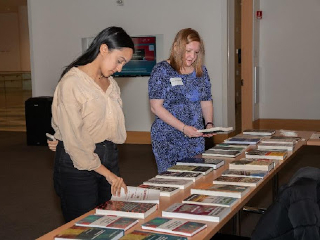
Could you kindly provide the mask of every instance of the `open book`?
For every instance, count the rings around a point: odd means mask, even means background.
[[[220,134],[218,133],[223,134],[228,133],[232,131],[233,129],[233,127],[211,127],[213,128],[206,129],[196,130],[199,132],[203,132],[201,133],[208,134],[213,133]]]
[[[151,203],[155,203],[159,204],[160,194],[160,190],[143,188],[139,187],[127,186],[128,191],[126,195],[123,188],[121,188],[121,192],[120,196],[113,195],[111,199],[111,200],[120,201],[136,202]]]

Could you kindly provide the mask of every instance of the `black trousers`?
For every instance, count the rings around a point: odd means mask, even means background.
[[[111,199],[111,187],[105,177],[93,171],[81,170],[76,169],[73,165],[73,163],[69,155],[64,149],[63,142],[59,141],[56,151],[55,160],[53,179],[54,179],[54,187],[57,194],[60,198],[62,211],[66,222],[68,222],[93,209],[100,204],[101,204]],[[96,152],[100,158],[102,166],[103,165],[115,174],[119,176],[118,155],[118,151],[116,145],[108,140],[97,144],[96,144],[95,154]]]

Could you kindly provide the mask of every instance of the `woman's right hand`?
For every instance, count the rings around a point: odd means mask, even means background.
[[[126,194],[127,192],[127,187],[122,178],[118,176],[111,172],[109,172],[108,176],[106,178],[109,183],[110,183],[111,187],[111,191],[112,195],[119,196],[120,196],[121,190],[121,188],[123,188]]]
[[[58,145],[58,140],[53,141],[51,140],[47,140],[48,146],[51,151],[56,151],[57,143]]]

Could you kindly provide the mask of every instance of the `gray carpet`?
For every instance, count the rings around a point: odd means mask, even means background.
[[[56,228],[64,223],[60,209],[59,200],[55,194],[53,187],[52,177],[54,153],[49,150],[46,146],[26,146],[26,133],[22,132],[0,132],[0,165],[2,169],[0,176],[0,190],[1,194],[0,203],[0,239],[7,239],[22,240],[34,239]],[[136,186],[148,179],[156,175],[156,165],[152,152],[151,145],[146,145],[127,144],[123,145],[119,145],[119,161],[121,174],[127,185]],[[320,147],[309,146],[303,148],[288,165],[279,174],[279,179],[280,185],[288,181],[297,169],[306,166],[320,167]],[[253,214],[241,214],[241,234],[244,236],[250,236],[253,229],[260,216]],[[271,202],[271,186],[267,184],[265,188],[247,204],[253,206],[267,207]],[[222,232],[230,232],[230,227],[227,225]]]

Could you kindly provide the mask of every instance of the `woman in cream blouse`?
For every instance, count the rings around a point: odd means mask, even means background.
[[[122,70],[123,66],[132,58],[134,47],[132,39],[121,27],[109,27],[100,32],[86,51],[63,71],[61,78],[55,90],[52,107],[52,125],[55,132],[54,137],[59,141],[56,149],[54,173],[54,187],[61,201],[61,206],[64,217],[67,222],[93,209],[98,205],[110,199],[112,194],[119,194],[122,187],[126,192],[126,186],[123,180],[119,175],[117,144],[123,143],[126,138],[126,132],[119,87],[111,75]]]

